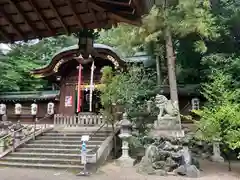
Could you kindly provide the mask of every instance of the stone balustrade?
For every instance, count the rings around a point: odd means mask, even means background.
[[[91,126],[100,125],[104,123],[104,120],[102,115],[88,114],[84,114],[71,116],[59,114],[55,114],[54,117],[54,126],[61,126],[70,127],[87,126]]]

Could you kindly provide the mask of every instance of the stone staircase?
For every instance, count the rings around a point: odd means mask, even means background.
[[[48,168],[71,169],[79,169],[84,167],[81,163],[81,155],[80,157],[81,149],[81,135],[90,135],[95,131],[85,130],[58,130],[54,129],[37,137],[36,140],[32,140],[23,145],[16,149],[16,151],[11,153],[0,159],[0,166],[26,167],[37,168]],[[112,135],[110,130],[105,128],[98,132],[92,136],[90,136],[90,140],[87,144],[87,158],[91,164],[96,164],[101,155],[105,150],[110,151],[108,146],[110,142],[109,139]],[[105,152],[104,156],[108,156],[110,152]],[[98,151],[101,149],[101,152]],[[108,140],[108,142],[105,141]]]

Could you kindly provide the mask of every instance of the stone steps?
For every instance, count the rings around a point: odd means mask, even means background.
[[[37,137],[37,140],[40,139],[43,140],[41,139],[48,140],[76,140],[81,141],[81,136],[78,137],[74,136],[41,136]],[[105,140],[106,137],[98,136],[100,137],[92,137],[91,140],[96,141],[103,140],[101,141]]]
[[[53,132],[48,132],[50,133],[45,133],[42,135],[47,136],[72,136],[81,137],[83,135],[88,135],[92,133],[80,132],[75,133],[73,132],[65,132],[67,133],[59,132],[60,133],[56,132],[55,133]],[[97,137],[102,136],[107,136],[111,133],[107,132],[99,132],[95,134],[93,135]]]
[[[70,154],[71,153],[75,154],[79,154],[81,153],[81,149],[80,148],[68,149],[51,148],[50,148],[20,148],[16,150],[19,152],[40,152],[38,153],[44,152],[49,153],[47,152],[52,153],[50,152],[59,153],[66,153]],[[88,150],[91,151],[91,149]]]
[[[18,167],[35,168],[46,168],[63,169],[83,169],[83,166],[81,165],[75,165],[59,164],[48,164],[32,163],[12,162],[8,162],[0,161],[0,166],[3,166]]]
[[[66,149],[70,149],[68,148],[75,149],[81,149],[82,145],[80,143],[78,144],[53,144],[54,143],[50,144],[51,143],[47,144],[38,144],[34,143],[32,144],[27,144],[23,146],[26,148],[51,148]],[[92,149],[97,147],[100,145],[91,144],[87,144],[87,149]]]
[[[50,139],[50,140],[39,139],[36,141],[29,141],[29,143],[40,144],[57,144],[55,145],[59,144],[70,145],[74,144],[81,145],[82,141],[80,140],[54,140]],[[94,141],[92,140],[88,142],[87,145],[100,145],[102,142],[102,140],[98,140]]]
[[[72,169],[79,169],[83,167],[81,164],[81,136],[84,134],[93,134],[89,131],[74,131],[60,132],[52,130],[37,137],[36,140],[32,140],[23,145],[16,149],[16,151],[9,154],[1,159],[0,160],[0,166],[24,167],[41,168],[49,168]],[[93,160],[97,151],[97,150],[109,134],[107,131],[103,130],[102,132],[98,132],[95,136],[91,137],[90,141],[87,144],[87,158]]]
[[[58,158],[63,159],[61,158],[72,159],[80,159],[81,157],[82,156],[78,153],[79,154],[74,154],[58,153],[47,153],[31,152],[14,152],[12,153],[8,156],[5,157],[36,157],[47,158],[45,157],[50,158]],[[87,157],[93,157],[94,154],[88,154]]]
[[[81,158],[75,159],[67,159],[61,158],[63,159],[57,158],[49,158],[43,157],[45,158],[37,157],[15,157],[9,156],[11,157],[6,157],[0,160],[2,161],[15,162],[20,163],[18,162],[27,163],[31,163],[48,164],[64,164],[75,165],[79,165],[80,167],[81,163]]]

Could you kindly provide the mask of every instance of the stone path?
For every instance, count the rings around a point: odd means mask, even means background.
[[[181,177],[170,176],[166,177],[152,176],[147,176],[141,175],[136,173],[134,168],[130,168],[124,169],[114,165],[113,163],[109,163],[102,168],[98,173],[89,177],[78,177],[73,174],[73,172],[62,171],[56,170],[30,169],[12,168],[0,168],[0,179],[3,180],[77,180],[81,179],[96,180],[154,180],[191,180],[191,178]],[[240,180],[240,161],[238,164],[234,164],[232,172],[227,172],[227,164],[219,164],[208,162],[201,162],[202,168],[203,166],[203,171],[199,180]]]

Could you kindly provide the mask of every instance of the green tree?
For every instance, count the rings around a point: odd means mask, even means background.
[[[197,137],[203,140],[211,142],[219,142],[223,148],[223,152],[227,153],[227,151],[236,149],[240,147],[239,138],[240,140],[240,103],[239,101],[240,97],[240,93],[239,89],[233,89],[232,82],[233,81],[230,75],[226,75],[220,71],[214,71],[210,76],[209,83],[205,83],[203,86],[203,94],[207,101],[205,105],[202,110],[196,112],[201,118],[197,124],[198,126]],[[229,159],[229,170],[231,170],[229,156],[225,156]]]
[[[105,114],[113,125],[114,119],[113,108],[117,107],[123,107],[126,109],[120,111],[125,111],[129,114],[140,114],[146,111],[146,99],[147,101],[154,90],[155,90],[156,84],[155,85],[156,79],[155,73],[151,69],[147,70],[142,67],[130,66],[126,72],[122,72],[118,73],[113,71],[111,67],[105,67],[103,70],[102,83],[106,84],[101,91],[101,102],[103,106],[103,114]],[[143,128],[138,131],[146,130]],[[137,122],[132,121],[136,124]],[[144,122],[147,123],[147,121]]]
[[[204,77],[207,77],[212,74],[212,71],[219,71],[223,72],[223,73],[231,76],[232,78],[232,87],[235,88],[240,88],[240,79],[239,75],[240,69],[240,60],[238,55],[234,54],[228,54],[219,53],[215,54],[211,54],[203,57],[201,63],[203,68],[201,72],[203,76],[203,81],[207,81],[208,79]]]
[[[146,99],[147,98],[149,94],[155,87],[155,80],[154,73],[152,72],[147,72],[147,70],[142,67],[140,67],[130,66],[127,72],[122,72],[118,74],[114,75],[110,75],[113,74],[112,69],[108,67],[103,69],[103,74],[102,81],[105,85],[101,92],[101,101],[104,107],[113,104],[121,105],[125,107],[128,112],[136,111],[138,108],[138,110],[142,110],[144,102],[140,100],[142,99]]]
[[[120,27],[115,31],[121,35],[124,29],[129,30],[117,39],[116,38],[114,44],[118,40],[122,42],[127,47],[143,47],[147,49],[150,47],[156,48],[156,44],[161,44],[161,48],[166,50],[165,51],[167,62],[168,72],[168,76],[170,88],[170,93],[172,101],[178,101],[177,89],[176,76],[176,64],[175,51],[174,49],[177,45],[178,39],[186,37],[191,34],[197,34],[198,38],[194,45],[196,50],[201,51],[206,51],[206,47],[204,41],[200,39],[209,39],[214,38],[218,36],[218,27],[215,22],[216,20],[211,11],[210,4],[208,0],[197,0],[191,1],[187,0],[173,1],[168,1],[164,0],[158,7],[154,7],[148,16],[143,19],[143,25],[139,28],[127,28],[126,26]]]

